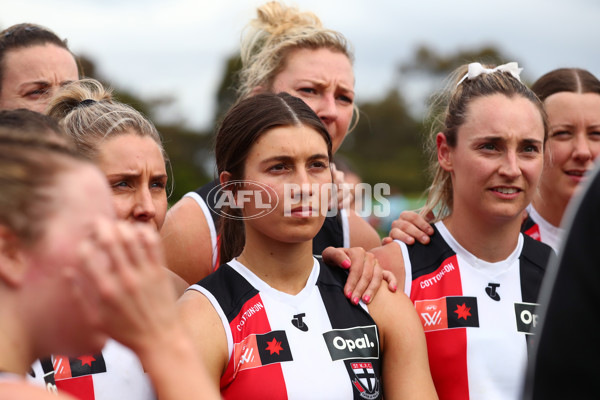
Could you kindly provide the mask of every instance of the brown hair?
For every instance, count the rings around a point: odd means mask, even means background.
[[[4,59],[7,52],[11,50],[39,45],[52,44],[62,48],[70,52],[66,39],[62,40],[52,31],[42,26],[29,23],[20,23],[12,26],[0,32],[0,92],[2,89],[2,85],[4,73]]]
[[[50,141],[55,141],[66,146],[72,145],[70,138],[59,126],[56,120],[50,117],[40,113],[26,109],[18,109],[14,110],[0,110],[0,134],[4,137],[23,137],[44,138]]]
[[[250,150],[256,141],[264,134],[273,128],[285,126],[306,126],[312,128],[322,136],[327,145],[329,159],[331,159],[332,147],[331,140],[327,130],[313,110],[300,99],[286,93],[274,94],[265,93],[250,97],[238,103],[227,113],[220,126],[216,137],[215,150],[216,163],[219,174],[226,171],[231,174],[231,180],[243,180],[245,163]],[[241,253],[245,242],[245,238],[243,220],[221,217],[219,226],[220,242],[219,254],[221,262],[227,262]],[[228,209],[224,211],[231,215],[241,216],[239,210]]]
[[[560,68],[549,72],[540,77],[531,87],[532,91],[539,97],[542,102],[548,97],[553,94],[561,92],[584,93],[593,93],[600,94],[600,81],[592,74],[587,70],[576,68]]]
[[[520,96],[532,102],[537,108],[542,116],[544,127],[544,143],[548,134],[547,118],[542,103],[531,90],[508,72],[497,71],[492,73],[483,73],[475,78],[462,80],[468,70],[468,65],[463,65],[453,72],[449,78],[446,89],[435,98],[430,111],[433,115],[433,121],[427,148],[430,158],[430,170],[433,180],[428,189],[428,197],[425,205],[421,210],[422,216],[434,211],[436,221],[441,220],[452,213],[453,203],[452,183],[450,173],[441,168],[437,159],[437,152],[436,137],[438,132],[442,132],[446,137],[447,143],[452,148],[456,146],[458,130],[465,122],[467,115],[469,104],[477,98],[499,94],[505,95],[510,98]],[[487,68],[492,68],[492,66],[483,66]]]
[[[84,161],[69,147],[55,140],[50,139],[45,129],[36,133],[30,131],[27,135],[5,129],[0,130],[0,185],[2,189],[0,193],[0,224],[5,225],[25,244],[31,244],[40,237],[44,227],[44,221],[56,206],[51,189],[55,183],[59,174],[75,168],[77,164]]]

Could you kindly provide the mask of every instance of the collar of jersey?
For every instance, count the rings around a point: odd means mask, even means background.
[[[317,281],[320,271],[320,264],[313,256],[313,267],[305,286],[300,292],[295,295],[282,292],[270,286],[256,275],[243,264],[236,259],[231,260],[228,264],[241,275],[260,292],[261,296],[269,296],[279,301],[293,305],[297,305],[304,302],[316,288]]]
[[[440,234],[446,242],[457,255],[459,259],[459,265],[461,265],[460,259],[462,258],[470,266],[485,273],[491,277],[500,275],[513,266],[515,261],[517,261],[521,253],[523,245],[523,237],[520,232],[519,235],[517,246],[507,258],[498,262],[488,262],[478,258],[460,245],[445,226],[442,221],[437,221],[435,225]]]

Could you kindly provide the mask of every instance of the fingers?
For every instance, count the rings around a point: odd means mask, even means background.
[[[391,292],[395,292],[397,289],[397,279],[394,273],[388,270],[383,270],[382,275],[383,280],[385,280],[388,284],[388,288]]]
[[[361,248],[351,248],[346,250],[351,262],[350,269],[346,284],[343,291],[353,304],[358,304],[361,299],[366,303],[370,302],[376,290],[372,289],[379,286],[381,282],[381,270],[374,256],[370,253]],[[374,286],[369,288],[372,282]]]
[[[351,261],[347,254],[346,255],[345,249],[339,248],[335,248],[330,246],[325,249],[322,254],[322,258],[324,262],[330,265],[337,266],[346,269],[350,268],[351,264]]]
[[[381,285],[381,282],[383,278],[383,270],[372,253],[366,253],[364,269],[363,274],[354,292],[358,296],[359,292],[365,284],[366,287],[361,297],[364,303],[369,304],[375,296]],[[368,275],[364,272],[370,270],[372,271],[370,280],[368,279]]]
[[[433,234],[433,229],[429,223],[424,218],[412,211],[403,211],[398,219],[393,222],[389,235],[392,239],[399,240],[407,244],[414,244],[415,239],[423,244],[427,244],[430,240],[429,236]]]
[[[386,236],[388,237],[384,237],[381,242],[382,246],[383,246],[392,242],[394,239],[390,238],[392,237]]]

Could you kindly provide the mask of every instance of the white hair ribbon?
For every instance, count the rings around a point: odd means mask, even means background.
[[[486,68],[481,64],[477,62],[468,64],[468,71],[463,77],[457,84],[457,86],[459,85],[466,79],[472,80],[482,74],[490,74],[498,71],[503,72],[508,72],[515,78],[520,81],[520,72],[524,69],[518,67],[518,62],[511,62],[506,64],[500,65],[492,69]]]

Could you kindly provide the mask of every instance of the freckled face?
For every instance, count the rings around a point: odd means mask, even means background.
[[[68,83],[78,80],[78,69],[73,55],[65,49],[52,44],[47,44],[11,50],[6,53],[1,67],[3,74],[0,90],[0,109],[10,109],[24,108],[43,113],[49,101],[59,88]]]

